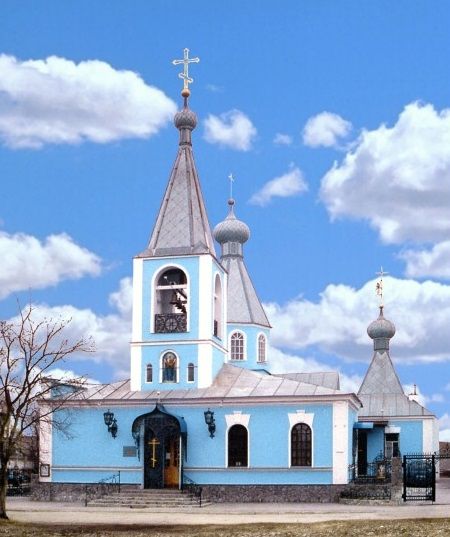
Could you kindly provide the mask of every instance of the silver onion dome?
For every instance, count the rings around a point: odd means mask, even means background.
[[[174,123],[177,129],[187,129],[192,130],[196,128],[197,122],[197,117],[195,113],[186,106],[183,109],[177,112],[174,118]]]
[[[218,243],[223,244],[230,242],[231,243],[238,243],[243,244],[250,238],[250,229],[245,223],[237,219],[234,213],[234,207],[235,201],[231,199],[227,202],[230,208],[229,213],[225,220],[216,225],[213,232],[214,237]]]

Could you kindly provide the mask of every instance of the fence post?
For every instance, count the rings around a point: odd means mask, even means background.
[[[403,492],[402,497],[405,503],[406,501],[406,491],[407,471],[407,462],[406,455],[404,455],[403,458],[403,465],[402,463],[403,471]]]
[[[119,469],[118,474],[118,491],[120,495],[121,489],[121,472]]]

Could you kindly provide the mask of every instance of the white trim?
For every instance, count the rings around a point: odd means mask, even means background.
[[[401,427],[391,426],[387,426],[384,431],[386,435],[387,434],[399,434],[401,431]]]
[[[224,338],[223,302],[224,300],[224,288],[221,276],[221,274],[215,269],[213,279],[213,302],[212,306],[213,320],[212,332],[213,337],[217,337],[221,342]],[[216,313],[216,300],[220,301],[219,306],[220,306],[218,326],[218,335],[214,336],[214,324]],[[216,296],[216,285],[217,279],[219,280],[220,290],[220,296]]]
[[[314,413],[307,413],[302,409],[297,411],[294,413],[288,413],[289,425],[290,425],[288,433],[288,467],[297,469],[298,468],[310,468],[314,467],[314,431],[313,427]],[[294,426],[301,423],[303,423],[309,426],[311,430],[311,467],[296,466],[292,466],[291,449],[291,438],[292,430]]]
[[[228,339],[228,349],[229,349],[227,362],[238,363],[247,361],[247,336],[245,332],[239,329],[233,329],[230,333]],[[231,338],[234,333],[239,333],[243,335],[243,358],[242,360],[238,359],[232,359],[231,354]]]
[[[268,346],[268,340],[267,335],[263,332],[261,331],[257,333],[256,340],[256,363],[259,364],[267,364],[268,360],[267,354]],[[260,336],[263,336],[265,341],[265,352],[264,350],[265,357],[264,361],[260,361],[259,358],[259,340]]]
[[[131,346],[130,373],[130,389],[134,391],[140,391],[142,384],[142,346]]]
[[[39,427],[39,464],[46,464],[50,465],[50,475],[46,477],[39,476],[39,482],[52,482],[52,427],[53,416],[48,405],[42,404],[41,407],[41,412],[43,415],[48,414],[44,419],[40,420]]]
[[[218,349],[223,352],[227,352],[227,349],[214,340],[209,339],[205,340],[194,339],[190,340],[176,340],[176,345],[189,345],[206,343]],[[129,344],[132,346],[136,346],[149,347],[156,346],[169,345],[174,344],[174,339],[168,340],[141,341],[134,341]],[[177,333],[178,336],[181,333]]]
[[[209,387],[212,383],[212,367],[213,351],[212,346],[208,343],[198,345],[197,372],[197,384],[198,388],[202,388]]]
[[[170,386],[171,385],[178,384],[180,380],[180,359],[178,353],[174,349],[168,348],[160,352],[159,361],[159,383]],[[174,354],[176,356],[175,379],[173,382],[163,381],[163,357],[169,352]]]
[[[423,436],[422,441],[423,448],[422,449],[423,453],[432,453],[440,448],[438,447],[436,448],[434,436],[434,425],[433,421],[429,420],[423,421],[422,427],[423,433],[422,431]]]
[[[250,433],[249,426],[250,414],[242,414],[241,411],[233,411],[233,414],[226,414],[225,417],[227,427],[225,435],[225,468],[233,469],[246,469],[250,468]],[[229,430],[235,425],[241,425],[245,427],[247,431],[247,467],[228,467],[228,442]]]
[[[143,309],[143,266],[144,260],[141,258],[135,258],[133,261],[133,283],[132,281],[133,289],[132,320],[132,340],[138,340],[142,339],[143,335],[142,319]]]
[[[212,338],[212,317],[211,313],[212,307],[212,301],[213,293],[211,288],[212,270],[212,258],[208,256],[199,257],[198,269],[199,279],[198,285],[199,291],[198,301],[199,305],[198,316],[198,337],[201,339]]]
[[[151,281],[150,293],[151,297],[150,302],[150,323],[149,330],[153,335],[155,332],[155,326],[156,296],[156,281],[163,272],[169,269],[173,268],[181,270],[186,276],[186,284],[187,306],[187,332],[191,331],[190,330],[191,305],[190,286],[190,274],[186,267],[175,263],[169,263],[161,267],[153,273]]]
[[[337,401],[333,403],[333,484],[344,484],[348,483],[348,452],[349,448],[348,443],[348,405],[342,401]]]

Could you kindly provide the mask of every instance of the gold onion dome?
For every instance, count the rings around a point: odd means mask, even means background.
[[[248,240],[250,236],[250,229],[245,223],[237,219],[234,213],[234,206],[235,202],[234,199],[229,199],[228,204],[230,208],[229,213],[225,220],[216,225],[213,232],[214,237],[218,243],[223,244],[229,242],[236,242],[242,244]]]

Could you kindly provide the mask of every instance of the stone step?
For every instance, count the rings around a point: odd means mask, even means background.
[[[88,506],[95,507],[105,507],[154,508],[163,509],[184,508],[195,508],[199,506],[197,500],[189,495],[176,490],[169,490],[165,489],[159,490],[154,489],[150,490],[130,490],[119,493],[113,493],[107,496],[94,499],[88,502]],[[209,502],[202,501],[202,505],[207,505]]]

